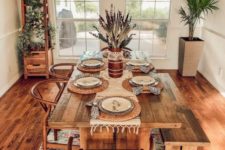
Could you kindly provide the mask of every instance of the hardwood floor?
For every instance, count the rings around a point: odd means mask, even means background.
[[[41,124],[44,113],[40,105],[34,100],[33,100],[29,94],[30,89],[36,82],[45,79],[43,78],[32,78],[27,80],[21,79],[0,99],[0,150],[8,150],[6,149],[15,150],[17,149],[22,150],[33,150],[38,149],[41,142],[42,137],[41,130]],[[177,75],[176,71],[165,71],[169,73],[179,89],[185,98],[185,102],[192,110],[198,119],[201,125],[209,138],[211,142],[211,146],[205,150],[224,150],[225,144],[225,100],[211,84],[199,75],[195,78],[183,78]],[[47,88],[48,85],[42,89],[50,96],[54,95],[56,88],[55,86],[50,92]],[[54,85],[50,85],[51,87]]]

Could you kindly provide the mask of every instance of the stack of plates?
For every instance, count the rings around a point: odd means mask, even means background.
[[[102,112],[112,115],[124,115],[132,111],[134,107],[134,104],[132,100],[128,98],[124,97],[107,97],[99,101],[98,106],[99,104],[99,108]]]
[[[135,67],[145,66],[149,66],[150,64],[150,63],[144,60],[131,60],[126,63],[128,65],[137,66]]]
[[[156,83],[156,80],[153,78],[149,76],[136,76],[132,78],[131,77],[130,83],[134,84],[132,85],[142,86],[146,86],[151,85]]]
[[[76,80],[75,80],[74,84],[76,87],[85,88],[94,88],[99,86],[103,84],[102,83],[101,79],[100,79],[96,77],[82,77],[80,78]]]
[[[105,63],[101,60],[97,59],[85,59],[87,60],[83,60],[81,63],[82,68],[83,67],[90,68],[99,68],[103,66],[104,64]]]

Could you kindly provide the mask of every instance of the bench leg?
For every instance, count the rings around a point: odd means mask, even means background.
[[[150,149],[150,133],[151,129],[149,128],[140,128],[139,133],[139,149],[148,150]]]
[[[88,135],[89,131],[88,133],[88,128],[79,128],[80,132],[80,147],[81,149],[86,150],[87,148],[87,141]]]
[[[181,148],[180,146],[166,145],[165,148],[165,150],[180,150]],[[182,150],[183,150],[184,149],[182,149]]]
[[[199,148],[196,146],[184,146],[183,145],[182,150],[197,150]]]

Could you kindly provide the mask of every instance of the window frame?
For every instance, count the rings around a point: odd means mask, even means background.
[[[74,55],[74,51],[72,48],[72,55],[60,55],[60,49],[59,40],[62,39],[70,39],[72,40],[74,38],[59,38],[57,23],[61,21],[76,22],[84,22],[85,26],[85,37],[83,38],[78,38],[76,39],[81,39],[85,41],[85,51],[87,51],[87,43],[88,39],[94,39],[92,38],[87,38],[87,22],[98,22],[98,18],[93,19],[89,18],[86,17],[86,7],[85,3],[88,2],[97,2],[99,3],[98,7],[98,11],[100,14],[100,0],[68,0],[67,2],[83,2],[84,4],[84,18],[57,18],[57,2],[65,2],[67,1],[65,0],[54,0],[54,8],[55,18],[56,36],[55,38],[56,42],[56,52],[57,58],[62,59],[69,59],[78,58],[82,55]],[[100,46],[100,40],[99,42],[99,48]]]
[[[156,3],[159,2],[165,2],[169,3],[169,8],[168,13],[169,11],[168,18],[166,19],[160,19],[153,17],[154,18],[149,19],[151,18],[132,18],[132,21],[135,22],[142,22],[146,21],[153,22],[162,22],[167,23],[167,33],[165,38],[166,42],[165,54],[161,56],[153,55],[152,54],[148,56],[152,59],[163,59],[167,58],[167,43],[168,31],[168,27],[170,22],[171,8],[171,0],[166,1],[160,0],[125,0],[125,12],[128,13],[129,13],[128,8],[127,10],[128,3],[133,1],[138,2],[142,1],[143,2],[154,2],[154,16],[157,14],[155,14],[156,10]],[[141,30],[139,29],[138,28],[138,33],[139,37],[137,38],[134,37],[133,39],[138,40],[138,51],[145,51],[140,48],[141,39],[144,39],[152,40],[153,43],[155,38],[156,39],[155,37],[154,39],[154,33],[152,37],[153,38],[143,38],[143,37],[141,38],[141,33],[140,35]],[[154,48],[154,44],[151,44],[152,52],[153,54]],[[140,6],[140,8],[140,16],[142,11],[141,8]]]
[[[56,59],[56,62],[58,59],[60,63],[61,60],[66,60],[70,61],[75,59],[76,60],[81,56],[74,56],[70,55],[66,56],[65,55],[61,56],[59,54],[60,50],[59,46],[59,42],[57,41],[59,38],[58,31],[56,34],[56,43],[54,55]],[[166,40],[167,42],[168,35],[169,31],[168,33],[170,23],[171,11],[172,0],[169,0],[169,10],[168,19],[139,19],[133,18],[133,21],[153,21],[151,22],[158,21],[162,21],[166,20],[167,24],[167,33]],[[100,15],[106,8],[104,7],[110,4],[105,4],[105,3],[109,3],[102,0],[80,0],[67,0],[70,1],[79,1],[94,2],[98,1],[99,2],[98,9]],[[57,23],[57,17],[56,2],[59,1],[66,1],[64,0],[52,0],[53,6],[51,6],[52,12],[55,15],[49,17],[52,18],[52,23],[54,23],[56,27]],[[123,12],[127,12],[127,4],[128,0],[121,0],[123,6],[121,6],[121,2],[119,5],[113,1],[112,2],[113,5],[115,6],[119,6],[120,10],[121,8]],[[166,41],[166,47],[164,56],[150,56],[150,59],[167,59],[168,55],[167,52],[168,54],[167,46],[168,48],[168,44]],[[94,19],[90,19],[86,18],[86,22],[90,22],[91,21],[95,22],[96,20],[98,23],[98,18]],[[162,2],[166,2],[168,1],[152,0],[145,0],[143,1]],[[103,43],[99,40],[99,46],[100,48],[104,47],[105,44]],[[74,18],[68,20],[75,21],[81,21],[85,19],[79,19]],[[87,40],[85,40],[85,47],[87,47]],[[133,0],[136,1],[141,1],[139,0]],[[153,41],[152,38],[151,40]],[[86,29],[86,26],[85,27]],[[140,43],[140,40],[139,41]]]

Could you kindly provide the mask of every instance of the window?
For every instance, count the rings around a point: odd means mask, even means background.
[[[126,0],[126,12],[131,14],[130,15],[132,16],[133,20],[137,25],[136,29],[132,32],[136,34],[131,42],[128,46],[134,50],[140,50],[144,51],[147,55],[154,58],[155,57],[165,57],[166,55],[166,45],[167,29],[167,25],[169,20],[170,4],[170,0]]]
[[[99,40],[90,35],[89,32],[94,32],[93,25],[99,26],[98,25],[99,4],[99,0],[55,0],[55,4],[57,29],[57,41],[58,55],[61,57],[69,56],[69,57],[73,56],[74,57],[82,55],[86,50],[99,50],[100,48],[100,44]]]
[[[106,10],[104,8],[100,8],[100,2],[103,3],[102,7],[104,7],[109,3],[115,6],[119,6],[131,15],[133,19],[133,22],[137,24],[136,29],[132,32],[136,34],[131,42],[128,46],[133,50],[141,50],[145,53],[152,58],[165,57],[167,53],[166,48],[167,26],[169,21],[170,5],[170,0],[123,0],[119,1],[109,0],[105,1],[97,0],[55,0],[56,19],[57,27],[57,51],[59,57],[74,57],[82,55],[86,50],[90,51],[99,50],[100,48],[100,41],[88,33],[91,32],[96,32],[93,27],[93,25],[98,26],[98,18],[99,10]]]

